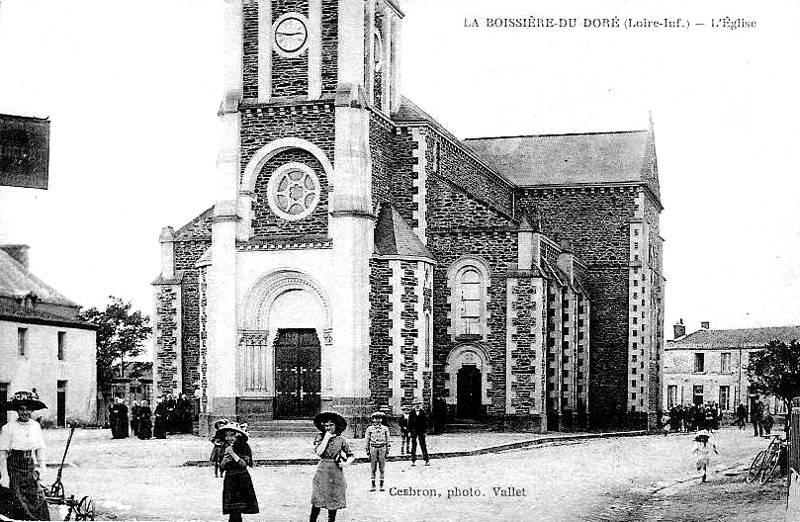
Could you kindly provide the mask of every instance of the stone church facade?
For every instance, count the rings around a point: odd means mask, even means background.
[[[452,417],[487,420],[507,428],[539,431],[620,424],[633,412],[654,419],[659,408],[663,323],[662,241],[658,227],[661,206],[652,126],[640,131],[459,140],[400,93],[399,65],[402,12],[396,0],[226,0],[226,94],[220,108],[221,144],[217,166],[218,196],[214,205],[177,231],[167,226],[161,233],[162,271],[154,283],[156,354],[154,385],[162,392],[183,391],[201,397],[201,432],[222,416],[257,423],[309,418],[322,409],[334,409],[352,420],[355,431],[374,408],[395,414],[419,397],[430,411],[434,399],[443,398]]]

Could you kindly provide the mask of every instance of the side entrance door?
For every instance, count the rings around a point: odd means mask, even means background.
[[[319,340],[314,329],[279,329],[275,345],[275,381],[276,385],[275,412],[275,419],[302,419],[311,418],[320,411],[321,374],[321,349]]]
[[[466,365],[460,368],[457,373],[457,417],[463,419],[478,419],[481,414],[481,372],[476,366]]]

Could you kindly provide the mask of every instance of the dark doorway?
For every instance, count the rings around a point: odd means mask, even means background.
[[[481,415],[481,373],[476,366],[468,366],[464,365],[458,370],[457,377],[457,409],[456,416],[461,419],[478,419]]]
[[[298,419],[311,418],[319,412],[320,406],[321,376],[321,350],[319,340],[314,329],[289,329],[279,330],[275,344],[275,380],[276,384],[275,419]]]
[[[8,392],[8,383],[0,383],[0,427],[8,422],[7,416],[8,408],[7,410]]]
[[[67,381],[63,380],[57,380],[57,427],[66,427],[66,389]]]

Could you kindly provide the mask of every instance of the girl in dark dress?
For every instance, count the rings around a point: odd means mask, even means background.
[[[247,468],[253,465],[251,449],[247,443],[248,436],[246,424],[239,424],[232,421],[218,428],[215,438],[225,439],[225,447],[220,466],[224,473],[223,494],[223,514],[229,514],[229,522],[242,522],[242,514],[254,514],[259,512],[258,505],[252,481]]]
[[[217,433],[220,428],[229,422],[227,419],[222,419],[214,423],[215,435],[210,440],[213,445],[212,451],[208,460],[213,463],[214,469],[215,477],[223,477],[224,475],[221,469],[221,464],[225,451],[225,447],[226,445],[224,437],[218,438]]]

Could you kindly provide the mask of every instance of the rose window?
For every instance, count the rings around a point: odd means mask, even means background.
[[[287,220],[293,220],[300,219],[310,214],[318,203],[320,194],[320,186],[317,178],[312,169],[303,164],[292,162],[279,167],[272,175],[269,184],[269,203],[275,213]]]

